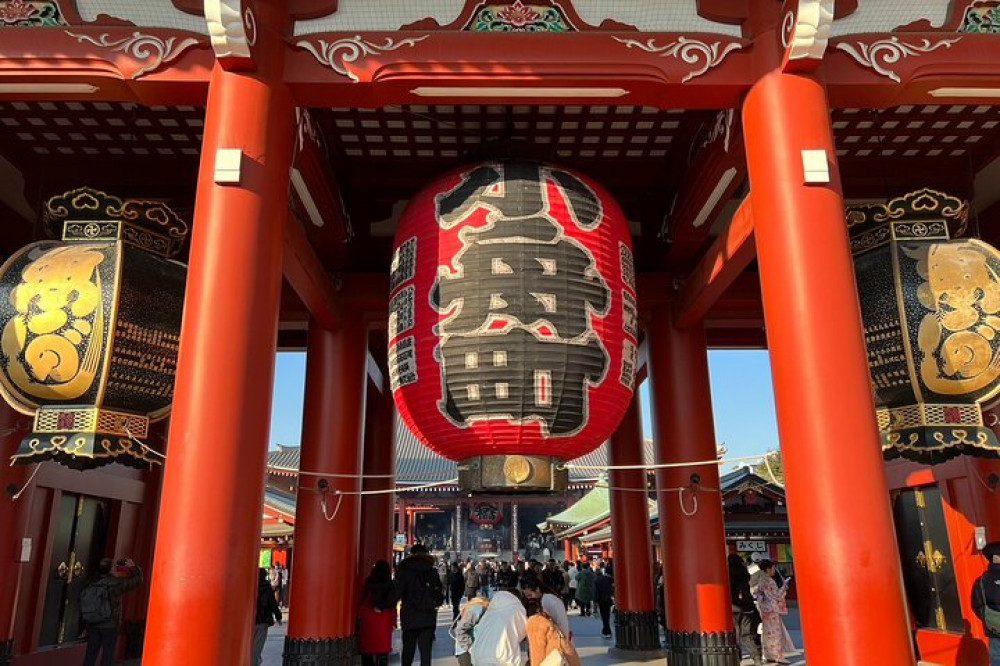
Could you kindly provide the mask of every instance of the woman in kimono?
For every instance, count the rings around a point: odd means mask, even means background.
[[[787,588],[787,580],[783,581],[780,587],[775,579],[775,562],[768,560],[763,560],[759,564],[760,570],[765,574],[759,578],[759,585],[756,592],[756,602],[761,615],[763,628],[762,639],[762,650],[765,661],[781,664],[790,664],[784,657],[784,633],[781,615],[787,614],[787,606],[785,600]]]

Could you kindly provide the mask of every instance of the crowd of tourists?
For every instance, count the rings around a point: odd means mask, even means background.
[[[411,666],[419,652],[420,666],[430,666],[440,607],[450,605],[452,620],[449,632],[458,666],[523,666],[522,644],[526,644],[531,666],[580,666],[568,617],[574,608],[583,617],[600,617],[604,639],[613,637],[610,622],[614,596],[613,562],[609,561],[558,562],[554,559],[510,562],[492,560],[438,561],[423,544],[415,544],[394,569],[386,560],[377,562],[363,583],[358,611],[358,644],[363,666],[386,666],[392,647],[392,634],[398,623],[402,635],[401,666]],[[781,619],[787,612],[786,596],[791,577],[781,574],[774,562],[757,556],[748,561],[733,553],[728,558],[735,632],[740,645],[756,666],[791,663],[784,657],[799,653]],[[257,665],[268,626],[281,622],[280,603],[287,592],[287,572],[282,579],[282,568],[261,569],[254,651]],[[656,580],[658,604],[663,604],[662,577]]]
[[[281,563],[274,563],[268,570],[268,582],[278,604],[281,609],[287,609],[288,605],[289,581],[289,569]]]
[[[419,651],[421,666],[430,666],[439,608],[450,602],[453,619],[448,633],[454,642],[454,654],[459,666],[523,666],[522,644],[526,644],[531,665],[545,666],[579,666],[580,660],[573,645],[568,613],[575,606],[584,617],[600,613],[604,638],[611,638],[610,615],[614,592],[611,564],[583,562],[557,564],[556,560],[509,563],[491,561],[437,562],[424,545],[417,543],[397,566],[394,578],[388,562],[378,561],[364,583],[358,615],[358,643],[364,666],[382,666],[387,663],[398,606],[402,638],[401,665],[411,666]]]

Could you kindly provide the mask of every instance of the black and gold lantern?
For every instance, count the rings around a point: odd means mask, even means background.
[[[50,232],[61,230],[62,241],[38,241],[19,250],[0,269],[0,389],[8,403],[19,411],[34,415],[34,427],[13,457],[13,463],[32,463],[51,459],[78,470],[115,462],[142,468],[159,461],[155,452],[145,444],[150,422],[165,417],[170,407],[179,338],[186,268],[169,259],[179,253],[189,228],[171,209],[159,202],[124,200],[90,188],[80,188],[48,200],[44,219]]]
[[[923,463],[936,463],[963,453],[997,457],[1000,443],[992,430],[984,426],[980,404],[1000,392],[1000,252],[980,240],[960,238],[968,223],[968,203],[935,190],[923,189],[882,204],[848,207],[847,217],[862,312],[870,372],[885,458],[901,456]]]

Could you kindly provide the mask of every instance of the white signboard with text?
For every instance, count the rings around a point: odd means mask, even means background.
[[[755,540],[737,540],[737,552],[758,552],[762,553],[767,552],[767,546],[765,541]]]

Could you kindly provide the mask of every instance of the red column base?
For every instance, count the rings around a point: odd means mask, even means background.
[[[622,650],[648,651],[659,650],[661,646],[659,636],[659,617],[657,611],[625,611],[618,608],[615,615],[615,647]]]
[[[671,666],[739,666],[741,662],[741,652],[734,632],[709,633],[668,631],[666,637],[667,663]]]
[[[286,637],[283,652],[283,666],[296,666],[300,665],[319,666],[353,666],[356,649],[354,636],[340,638],[326,639],[305,639]]]

